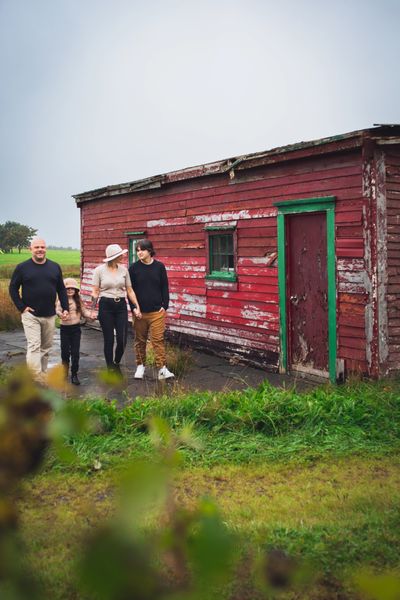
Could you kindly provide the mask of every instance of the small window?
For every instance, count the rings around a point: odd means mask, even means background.
[[[137,251],[136,249],[138,241],[146,237],[146,231],[138,231],[136,232],[124,232],[128,237],[128,248],[129,252],[128,257],[128,264],[130,265],[138,260]]]
[[[220,279],[230,281],[236,281],[236,271],[235,266],[236,262],[235,251],[236,247],[235,238],[235,231],[231,230],[227,231],[222,229],[217,230],[208,231],[208,273],[207,278],[214,279]]]
[[[138,259],[136,245],[139,240],[135,239],[130,239],[129,242],[129,264],[133,264],[132,263],[137,261]]]

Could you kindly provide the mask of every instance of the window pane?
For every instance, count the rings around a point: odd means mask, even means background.
[[[217,271],[221,271],[222,270],[221,257],[220,255],[217,255],[214,260],[214,265],[213,270]]]
[[[210,244],[210,272],[234,272],[233,240],[233,234],[218,234],[209,236]]]

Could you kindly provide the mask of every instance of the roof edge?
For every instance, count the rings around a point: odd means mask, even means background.
[[[315,140],[305,141],[273,148],[269,150],[246,154],[196,166],[186,168],[130,182],[112,185],[103,187],[77,194],[72,195],[78,205],[83,202],[125,194],[160,188],[167,184],[202,177],[226,173],[237,167],[241,170],[248,168],[253,168],[269,162],[275,157],[281,156],[286,153],[295,153],[301,151],[304,157],[314,149],[321,146],[354,140],[348,150],[362,145],[364,138],[371,137],[375,139],[384,138],[393,138],[395,144],[400,136],[400,124],[391,125],[378,125],[371,128],[358,130],[343,134],[320,138]]]

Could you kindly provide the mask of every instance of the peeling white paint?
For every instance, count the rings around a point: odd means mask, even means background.
[[[366,291],[369,296],[369,301],[365,308],[365,324],[366,346],[366,357],[369,368],[371,368],[373,359],[372,354],[371,345],[373,341],[374,333],[374,310],[372,292],[375,287],[375,282],[374,270],[372,267],[371,244],[371,232],[368,226],[369,220],[367,213],[367,207],[363,205],[363,217],[362,221],[363,225],[364,251],[366,273],[371,275],[368,279],[368,283],[366,286]],[[371,166],[368,164],[364,166],[363,179],[363,194],[369,205],[372,194],[371,187]]]
[[[197,314],[205,315],[206,311],[206,304],[202,305],[194,302],[195,303],[181,303],[177,302],[172,305],[177,308],[179,313],[184,313],[184,311],[189,311],[199,313]]]
[[[365,269],[364,259],[359,259],[337,258],[337,271],[364,271]]]
[[[231,212],[216,213],[212,214],[198,215],[193,217],[193,222],[200,223],[215,223],[224,221],[228,221],[246,219],[253,219],[276,216],[277,212],[277,208],[272,208],[268,209],[263,209],[251,211],[247,210],[243,210]]]
[[[179,271],[186,272],[205,272],[206,268],[205,269],[205,265],[200,265],[183,264],[179,265],[168,265],[166,270],[170,271],[179,272]]]
[[[223,332],[223,337],[227,339],[236,338],[236,342],[241,341],[245,333],[246,339],[250,339],[254,341],[259,341],[264,343],[264,341],[269,339],[275,334],[268,335],[255,331],[248,331],[244,332],[242,328],[237,328],[230,326],[231,327],[224,327]],[[186,321],[182,319],[179,324],[190,328],[192,332],[197,330],[203,332],[205,336],[209,333],[221,334],[221,328],[218,323],[214,324],[202,322],[198,322],[194,323],[190,321]],[[179,323],[175,321],[170,325],[177,325]]]
[[[245,348],[263,350],[267,350],[276,351],[276,341],[272,344],[265,340],[265,342],[259,342],[249,339],[243,337],[243,332],[237,332],[237,334],[232,335],[222,334],[219,330],[218,332],[209,330],[205,331],[201,331],[199,328],[194,329],[190,327],[187,327],[174,323],[168,328],[172,331],[202,338],[225,342],[231,344],[236,344],[240,339],[240,347]]]
[[[207,288],[213,289],[217,289],[221,288],[225,289],[228,287],[233,288],[237,286],[236,282],[225,281],[211,280],[207,280],[206,283]]]
[[[377,301],[378,319],[378,335],[379,363],[382,365],[388,359],[389,353],[388,341],[389,337],[388,317],[387,294],[388,275],[387,270],[387,219],[386,196],[384,187],[386,182],[386,178],[385,159],[382,151],[377,161],[377,175],[380,185],[377,185],[376,201],[377,203]]]
[[[354,293],[355,294],[366,293],[370,286],[370,280],[365,270],[361,271],[354,271],[356,272],[348,271],[341,271],[338,275],[338,292]]]
[[[245,319],[256,320],[258,321],[264,319],[271,322],[277,322],[279,317],[275,314],[272,314],[268,312],[254,307],[253,309],[247,308],[243,308],[241,311],[241,316]]]
[[[186,225],[187,223],[187,217],[175,217],[177,218],[166,219],[150,220],[146,222],[146,227],[148,228],[157,227],[161,227],[179,225]]]
[[[265,265],[267,261],[267,257],[242,257],[238,259],[238,266],[245,266],[256,265],[254,266],[261,265]]]

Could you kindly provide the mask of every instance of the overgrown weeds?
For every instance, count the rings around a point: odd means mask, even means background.
[[[355,381],[341,387],[327,386],[300,393],[294,390],[274,388],[267,381],[256,389],[250,388],[242,392],[234,391],[226,393],[195,393],[136,400],[119,410],[116,402],[107,402],[101,399],[88,399],[79,403],[87,413],[99,420],[100,430],[94,434],[69,438],[68,442],[77,453],[84,467],[99,456],[108,465],[123,456],[147,454],[152,451],[145,435],[150,417],[156,415],[166,420],[173,429],[189,427],[202,443],[202,455],[189,449],[182,451],[188,464],[217,464],[227,462],[239,463],[268,460],[288,460],[307,461],[326,455],[336,456],[365,452],[382,455],[393,452],[400,447],[400,396],[398,382],[392,381],[383,383]]]
[[[188,371],[193,363],[193,358],[190,349],[186,348],[182,348],[168,344],[166,344],[166,361],[169,369],[174,373],[175,377],[180,377]],[[155,366],[155,357],[151,342],[148,342],[146,352],[146,361],[148,366]]]

